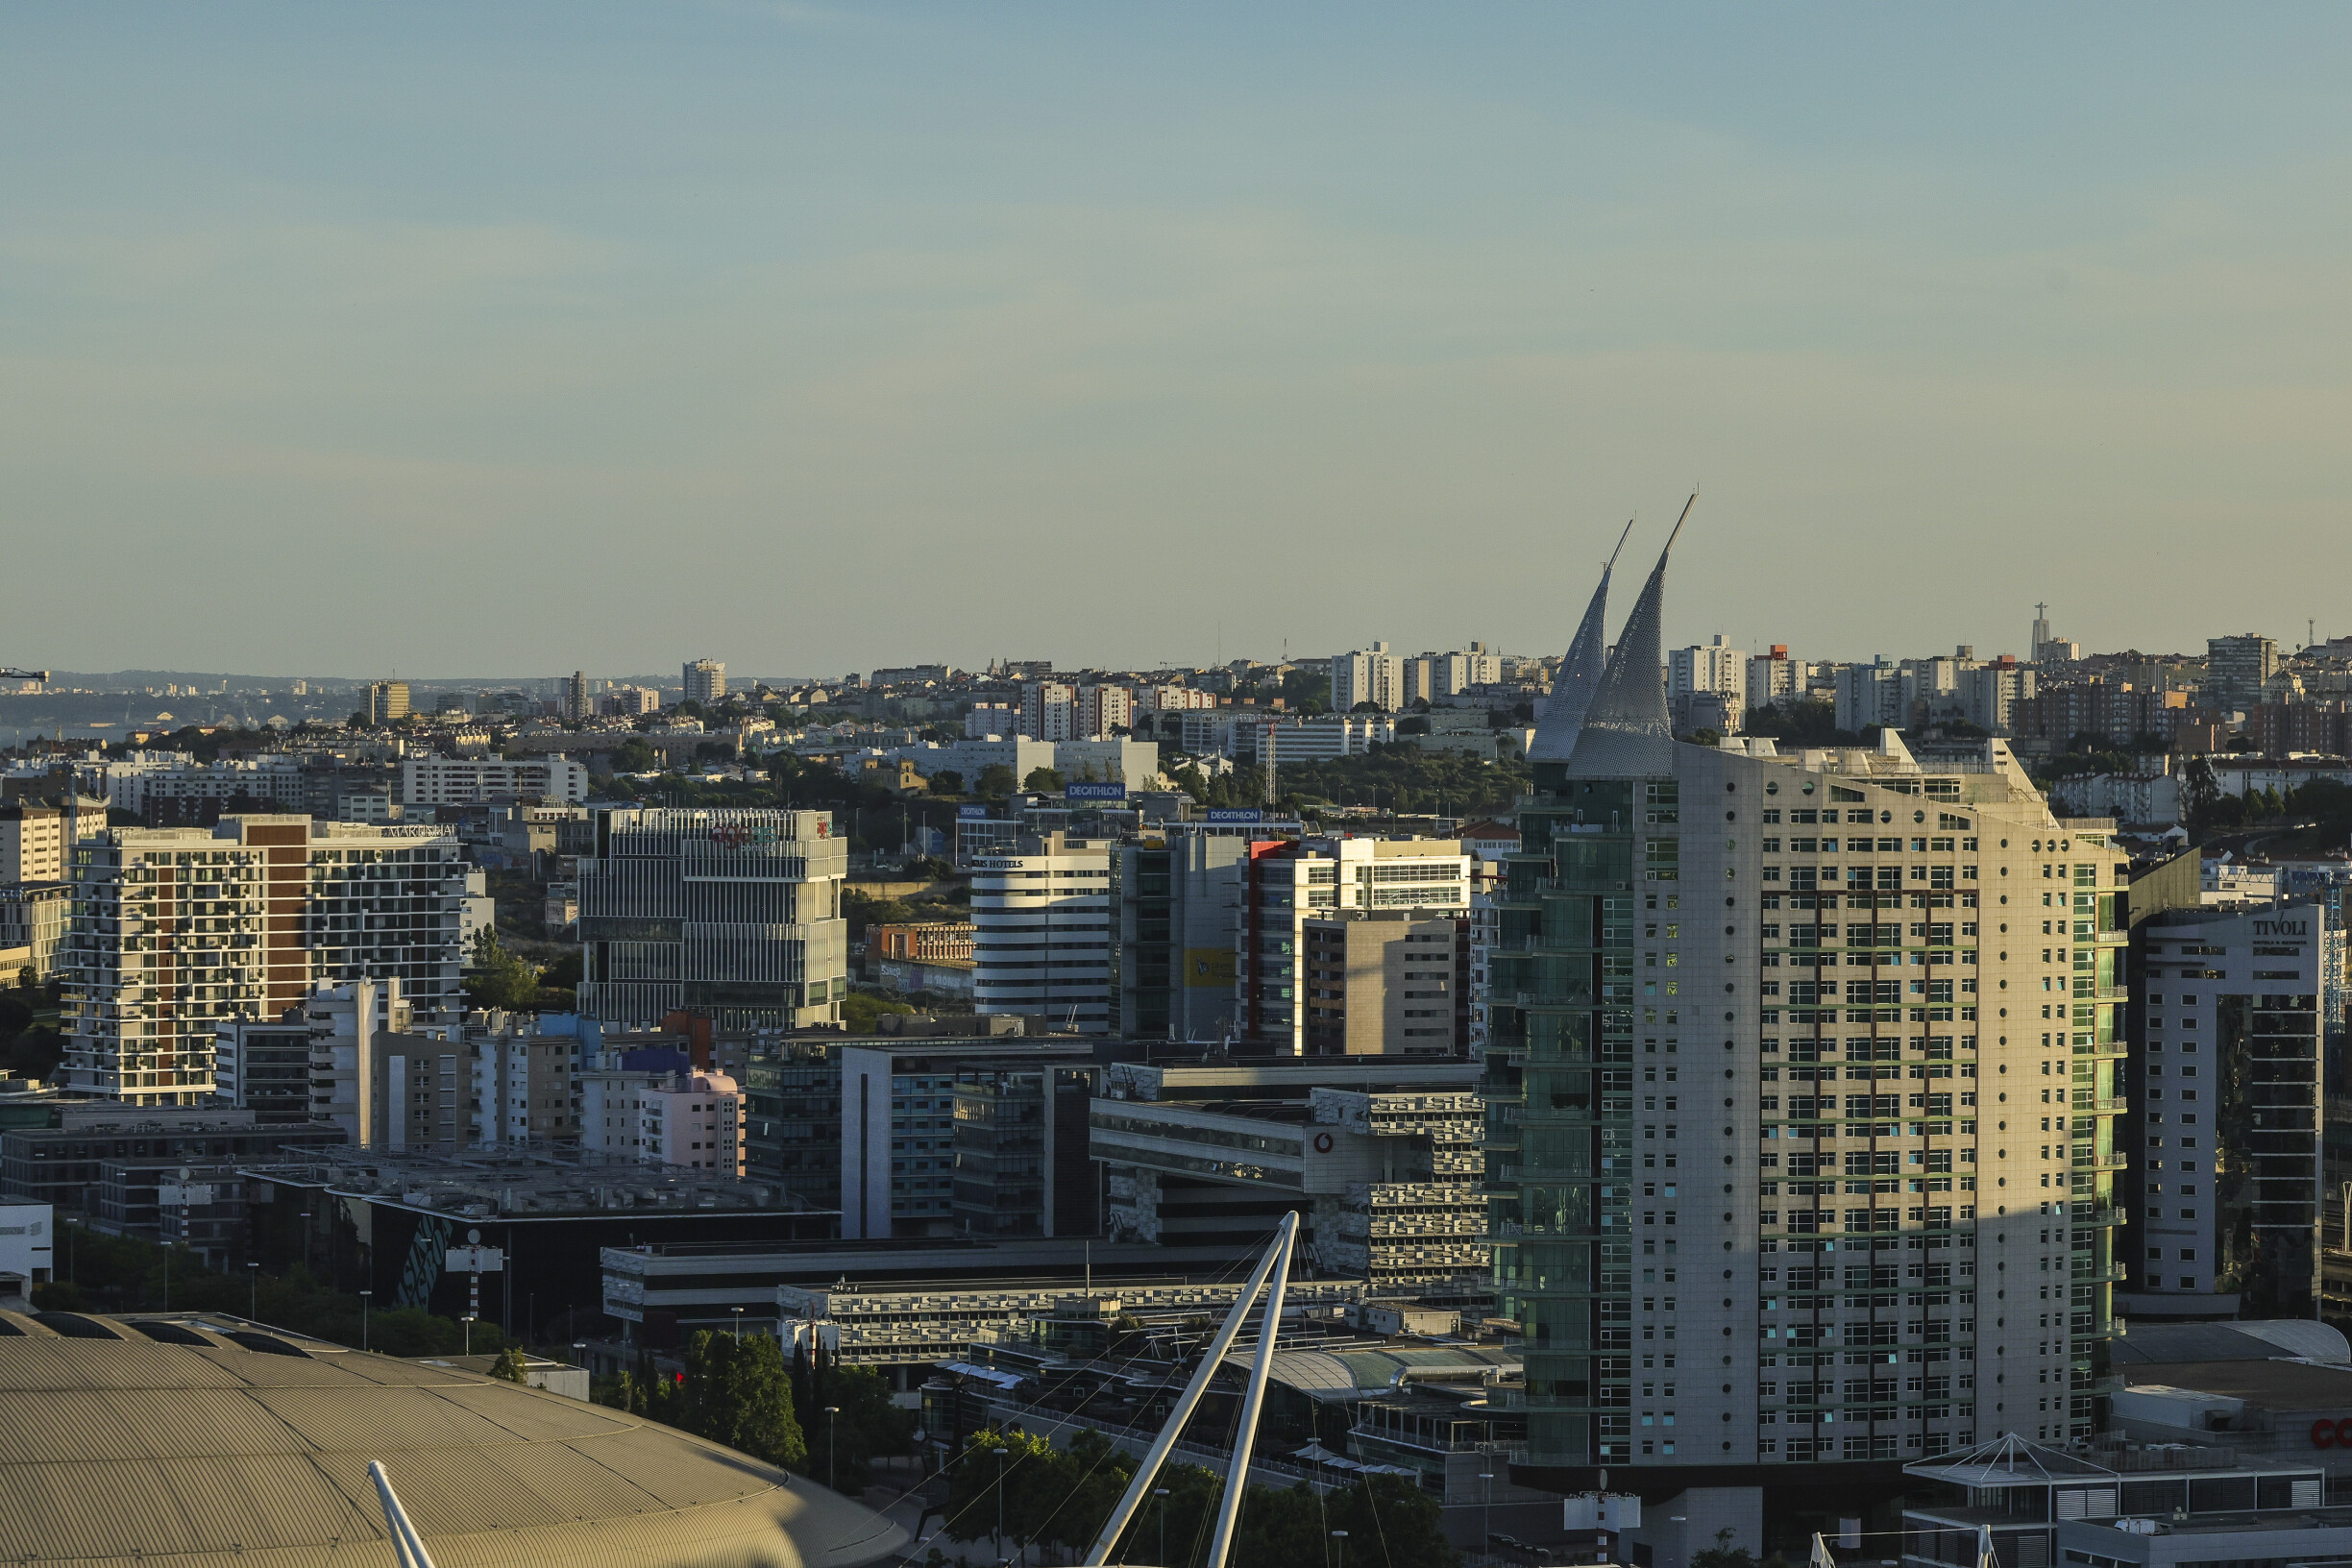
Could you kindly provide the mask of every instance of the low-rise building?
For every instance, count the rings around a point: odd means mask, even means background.
[[[583,763],[565,756],[549,755],[526,759],[413,757],[403,760],[400,769],[401,802],[411,807],[457,805],[495,800],[552,800],[573,805],[582,804],[588,797],[588,770]]]

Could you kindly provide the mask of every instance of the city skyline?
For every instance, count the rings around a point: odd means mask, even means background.
[[[119,26],[108,12],[20,9],[0,21],[0,126],[28,150],[5,174],[0,504],[25,545],[12,663],[89,663],[68,539],[107,538],[116,588],[142,607],[108,634],[123,665],[406,667],[423,648],[473,668],[665,667],[697,645],[741,669],[824,669],[990,650],[1119,667],[1460,638],[1552,651],[1626,515],[1657,539],[1691,484],[1705,490],[1668,641],[1783,639],[1834,658],[2012,644],[2037,599],[2085,646],[2163,648],[2222,629],[2295,637],[2352,583],[2340,551],[2347,316],[2334,282],[2343,216],[2308,194],[2340,184],[2347,18],[2338,11],[1926,14],[1492,12],[1474,18],[1222,11],[1116,21],[1050,8],[860,12],[720,7],[334,14],[251,6]],[[352,616],[333,585],[405,567],[506,596],[493,618],[465,591],[405,595],[397,615]],[[2269,573],[2214,571],[2217,542],[2252,531],[2297,562],[2295,598]],[[272,615],[216,616],[221,596],[266,597]],[[920,607],[922,649],[874,604]]]

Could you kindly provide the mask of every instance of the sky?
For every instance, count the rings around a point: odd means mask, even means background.
[[[2025,650],[2034,603],[2090,648],[2198,650],[2212,634],[2352,634],[2352,9],[2340,6],[882,6],[567,4],[0,7],[0,665],[405,674],[656,671],[708,655],[739,674],[834,674],[888,663],[1030,658],[1130,668],[1389,646],[1559,651],[1625,520],[1618,616],[1690,490],[1701,493],[1669,575],[1667,635],[1839,658]]]

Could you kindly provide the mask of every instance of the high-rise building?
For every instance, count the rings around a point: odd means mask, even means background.
[[[1349,713],[1367,701],[1383,711],[1394,711],[1406,705],[1404,659],[1390,652],[1386,642],[1375,642],[1369,649],[1337,655],[1331,660],[1331,706],[1335,713]]]
[[[1470,913],[1470,857],[1457,840],[1310,839],[1251,843],[1241,877],[1235,938],[1236,1037],[1287,1056],[1338,1051],[1328,1035],[1311,1043],[1311,1025],[1315,1008],[1331,1009],[1337,1001],[1315,992],[1344,989],[1332,964],[1309,964],[1308,921],[1347,912],[1404,914],[1466,921]],[[1382,1055],[1452,1041],[1455,1032],[1440,1019],[1417,1019],[1414,1032],[1384,1041]],[[1361,1030],[1342,1036],[1359,1054],[1364,1041]],[[1459,937],[1459,959],[1466,969],[1467,929]],[[1329,950],[1328,935],[1316,946]],[[1416,1009],[1438,1005],[1415,1001]]]
[[[683,699],[707,705],[719,703],[725,698],[727,691],[725,666],[723,662],[701,658],[685,663],[682,669]]]
[[[2202,708],[2225,713],[2250,710],[2263,700],[2265,684],[2279,671],[2279,659],[2274,639],[2251,633],[2208,639],[2207,674],[2199,703]]]
[[[563,682],[561,716],[566,723],[577,723],[591,717],[593,712],[587,679],[582,672],[576,672]]]
[[[2118,1307],[2132,1317],[2315,1317],[2323,1189],[2320,1072],[2327,1030],[2322,999],[2331,983],[2328,906],[2315,901],[2156,909],[2140,919],[2143,890],[2134,884],[2132,940],[2140,1005],[2132,1024],[2136,1077],[2120,1134],[2133,1157],[2120,1261],[2132,1268],[2133,1284]]]
[[[214,1021],[236,1016],[276,1017],[328,984],[394,980],[419,1011],[458,1005],[467,866],[455,835],[436,825],[364,826],[272,815],[225,817],[214,828],[113,828],[76,846],[70,930],[59,962],[65,974],[66,1084],[76,1090],[142,1105],[196,1105],[214,1091]]]
[[[708,1013],[721,1030],[797,1027],[836,1021],[846,988],[846,923],[840,915],[847,845],[834,834],[830,812],[743,808],[679,809],[623,807],[596,811],[591,849],[577,860],[578,928],[585,971],[576,992],[580,1013],[604,1022],[644,1027],[682,1009]]]
[[[1076,686],[1051,681],[1032,681],[1021,684],[1017,733],[1029,739],[1053,742],[1078,738],[1079,728]]]
[[[380,726],[408,716],[411,712],[409,685],[404,681],[389,680],[372,683],[369,687],[366,712],[369,724]]]
[[[1056,833],[1021,836],[1009,851],[979,855],[971,861],[975,1011],[981,1014],[1041,1015],[1055,1032],[1101,1034],[1110,1030],[1113,1008],[1111,864],[1114,846],[1107,841],[1071,838]]]
[[[1899,1463],[2007,1432],[2055,1441],[2092,1433],[2111,1318],[2117,1096],[2123,863],[2104,822],[2061,821],[2000,742],[1923,763],[1890,736],[1876,747],[1776,756],[1771,741],[1676,744],[1659,670],[1663,553],[1574,733],[1538,756],[1490,952],[1487,1166],[1498,1308],[1524,1330],[1529,1454],[1516,1478],[1577,1490],[1606,1466],[1611,1486],[1672,1488],[1678,1471],[1718,1488],[1832,1479],[1824,1461],[1858,1464],[1850,1482],[1900,1489]]]
[[[1748,702],[1749,653],[1728,647],[1723,634],[1716,634],[1710,643],[1673,650],[1668,657],[1669,702],[1672,719],[1678,734],[1704,727],[1727,733],[1742,729]]]
[[[1803,698],[1806,691],[1808,668],[1805,662],[1791,660],[1786,645],[1773,645],[1767,653],[1750,656],[1747,662],[1745,699],[1749,706],[1785,705]]]

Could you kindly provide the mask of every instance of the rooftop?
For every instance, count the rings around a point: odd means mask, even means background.
[[[0,1392],[13,1414],[0,1429],[0,1559],[153,1568],[305,1568],[392,1562],[394,1556],[367,1464],[379,1459],[440,1568],[504,1568],[625,1560],[645,1568],[698,1568],[752,1561],[846,1568],[894,1555],[906,1531],[817,1484],[638,1416],[447,1367],[371,1355],[207,1316],[108,1317],[0,1312]]]

